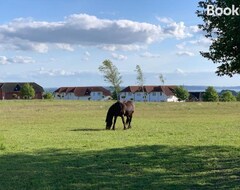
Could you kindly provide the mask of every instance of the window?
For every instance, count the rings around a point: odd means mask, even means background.
[[[18,83],[14,89],[14,91],[20,91],[20,87]]]
[[[130,92],[128,92],[128,96],[132,96],[132,93]]]
[[[152,92],[152,96],[156,96],[156,92]]]

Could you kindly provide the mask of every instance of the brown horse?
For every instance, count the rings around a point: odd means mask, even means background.
[[[115,129],[115,124],[118,116],[121,117],[123,125],[124,125],[124,129],[126,129],[126,125],[127,123],[128,124],[128,128],[131,128],[132,115],[133,115],[135,107],[132,101],[129,101],[123,102],[118,101],[112,105],[109,109],[107,113],[106,120],[106,129],[110,130],[111,128],[111,126],[114,131]],[[128,117],[127,118],[126,123],[125,125],[125,123],[124,116]],[[112,126],[112,122],[114,116],[114,121],[113,126]]]

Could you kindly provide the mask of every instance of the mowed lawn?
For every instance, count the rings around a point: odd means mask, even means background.
[[[105,131],[105,115],[112,102],[66,101],[34,101],[0,101],[0,190],[19,189],[45,189],[49,190],[58,189],[150,189],[240,189],[240,103],[204,103],[200,102],[190,103],[136,103],[136,110],[133,117],[132,129],[125,131],[119,117],[115,131]]]

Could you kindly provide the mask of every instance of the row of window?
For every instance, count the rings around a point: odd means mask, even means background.
[[[102,94],[102,92],[92,92],[92,96],[101,96]],[[67,95],[72,93],[60,93],[63,95]]]
[[[127,94],[127,96],[132,96],[135,94],[130,92],[129,92],[125,94]],[[142,96],[142,92],[138,92],[140,93],[135,93],[136,96]],[[152,92],[151,95],[153,96],[157,96],[157,92]],[[160,92],[160,96],[162,96],[162,92]]]

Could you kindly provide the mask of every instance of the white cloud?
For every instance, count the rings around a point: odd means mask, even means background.
[[[176,45],[177,48],[181,50],[182,50],[186,48],[186,43],[184,42],[181,43]]]
[[[91,55],[88,51],[85,51],[83,55],[82,61],[83,60],[84,61],[88,61]]]
[[[12,58],[10,58],[9,57],[8,62],[13,63],[26,64],[30,64],[35,63],[35,59],[34,61],[33,58],[25,56],[16,56]]]
[[[48,50],[48,45],[45,43],[32,42],[28,40],[25,40],[13,37],[14,38],[6,37],[7,36],[0,38],[0,50],[13,50],[34,51],[41,53],[46,53]],[[0,37],[1,35],[1,24],[0,26]]]
[[[84,55],[88,57],[90,56],[90,53],[87,51],[85,51]]]
[[[138,50],[151,43],[168,38],[174,38],[181,39],[192,36],[183,22],[178,23],[169,18],[158,18],[165,26],[156,25],[151,23],[137,22],[129,20],[119,20],[101,19],[95,16],[84,14],[74,14],[64,18],[64,20],[56,22],[37,21],[28,18],[26,19],[22,18],[16,19],[4,25],[0,25],[0,49],[29,50],[33,50],[42,53],[47,52],[50,44],[56,44],[58,48],[70,51],[74,50],[73,45],[93,46],[97,46],[107,50],[114,51],[118,49],[128,50]],[[195,27],[192,27],[191,31],[195,31]]]
[[[189,41],[189,43],[194,45],[206,47],[209,47],[211,44],[212,43],[211,40],[205,37],[201,37],[198,39]]]
[[[156,17],[158,21],[162,23],[169,24],[174,22],[173,19],[172,19],[168,17]]]
[[[32,57],[24,56],[17,56],[10,58],[5,57],[7,56],[0,56],[0,64],[5,64],[9,63],[12,64],[10,63],[17,64],[30,64],[35,63],[35,61]]]
[[[194,56],[194,53],[193,53],[189,51],[181,51],[176,53],[178,54],[176,55],[181,56]]]
[[[49,76],[72,76],[76,75],[76,72],[71,71],[67,71],[63,69],[54,69],[46,70],[45,68],[41,67],[37,72],[37,74]]]
[[[74,48],[69,44],[61,43],[57,43],[59,44],[56,44],[59,49],[62,49],[68,51],[74,51]]]
[[[99,47],[102,49],[108,51],[115,51],[119,50],[124,51],[138,51],[142,49],[146,49],[147,47],[144,45],[131,44],[127,45],[116,45],[113,44],[109,45],[103,45]]]
[[[144,53],[140,55],[141,57],[152,58],[160,58],[160,55],[156,54],[153,54],[149,52],[144,52]]]
[[[122,55],[114,53],[112,53],[112,58],[116,60],[126,60],[127,58],[127,56]]]
[[[175,71],[175,73],[185,75],[185,72],[181,69],[177,68]]]
[[[161,32],[161,27],[153,24],[136,22],[128,20],[114,20],[100,19],[96,17],[85,14],[75,14],[65,18],[65,20],[58,22],[54,22],[34,21],[30,19],[17,19],[5,25],[0,25],[0,35],[5,39],[10,40],[14,39],[37,43],[45,43],[74,44],[90,45],[103,44],[121,44],[123,45],[137,43],[150,43],[156,40]]]
[[[3,65],[7,64],[8,60],[6,56],[0,56],[0,64]]]
[[[193,36],[192,33],[195,33],[200,32],[200,28],[199,30],[198,26],[188,26],[190,27],[185,26],[185,23],[181,21],[182,22],[177,22],[172,19],[173,18],[165,17],[156,17],[158,21],[166,25],[162,27],[165,34],[167,34],[178,39],[183,39],[188,37],[192,37]]]
[[[175,37],[175,38],[179,39],[188,38],[186,37],[191,37],[192,35],[189,31],[188,33],[188,29],[185,25],[184,22],[178,22],[180,23],[174,22],[170,22],[172,23],[166,24],[168,25],[163,28],[164,32],[165,33]]]
[[[181,43],[176,45],[176,47],[181,51],[176,54],[180,55],[184,55],[193,56],[194,54],[193,55],[192,51],[197,52],[202,51],[203,47],[205,49],[209,47],[211,45],[211,41],[205,37],[201,36],[199,38],[199,36],[193,40],[185,41]]]
[[[189,29],[191,32],[196,33],[200,33],[203,31],[196,25],[192,26],[190,26]]]

